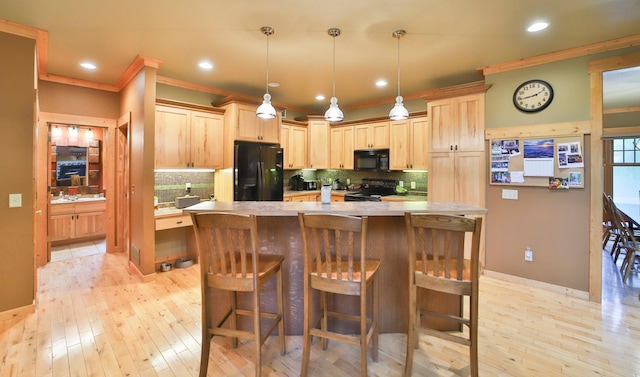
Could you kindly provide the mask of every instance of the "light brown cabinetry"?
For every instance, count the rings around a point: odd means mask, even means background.
[[[330,125],[328,121],[324,120],[318,120],[310,119],[308,125],[309,141],[308,139],[309,166],[310,168],[319,169],[328,169],[330,166]]]
[[[320,194],[319,192],[311,194],[307,193],[295,194],[289,194],[284,197],[283,201],[286,202],[303,202],[316,201],[320,201]]]
[[[355,125],[354,130],[355,135],[354,148],[356,150],[371,149],[384,149],[389,148],[389,122],[378,122],[374,123]]]
[[[279,144],[281,133],[281,117],[279,111],[274,119],[266,119],[258,118],[255,112],[257,105],[248,104],[240,102],[231,101],[223,104],[220,107],[225,110],[224,117],[224,157],[223,168],[232,168],[234,165],[234,141],[243,141],[267,143]]]
[[[330,140],[330,152],[330,169],[354,169],[354,126],[348,126],[346,127],[337,127],[331,128]]]
[[[256,106],[241,104],[237,104],[237,111],[236,140],[251,141],[269,143],[279,143],[280,129],[280,117],[279,113],[274,119],[263,119],[256,116]]]
[[[389,123],[390,155],[390,170],[417,169],[428,169],[428,120],[425,116],[401,121],[393,121]]]
[[[176,107],[157,105],[156,110],[155,141],[155,168],[200,168],[217,169],[222,167],[223,147],[222,143],[223,123],[223,115]]]
[[[484,93],[433,101],[428,103],[429,128],[431,131],[429,137],[430,146],[429,155],[429,200],[438,201],[456,201],[480,206],[484,206],[485,166],[484,137]]]
[[[197,248],[195,242],[195,236],[192,227],[192,220],[190,215],[175,214],[175,215],[155,217],[155,261],[156,269],[158,269],[160,264],[166,262],[172,263],[181,258],[191,258],[196,262],[198,261]]]
[[[281,129],[281,143],[284,153],[284,169],[302,169],[307,167],[307,148],[308,142],[307,127],[283,122]]]
[[[430,146],[430,152],[475,151],[484,151],[484,93],[433,101],[428,103],[429,127],[431,131],[429,136]]]
[[[51,205],[51,214],[49,224],[49,237],[51,242],[62,241],[68,241],[85,238],[103,236],[106,234],[106,223],[105,219],[106,201],[96,201],[98,202],[67,203]]]

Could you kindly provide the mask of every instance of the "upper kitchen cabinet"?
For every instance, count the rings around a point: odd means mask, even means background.
[[[331,128],[330,139],[330,169],[354,169],[354,126],[347,126],[345,127],[335,127]]]
[[[278,112],[276,118],[270,119],[263,119],[256,116],[256,106],[248,104],[238,103],[232,103],[226,106],[231,106],[230,113],[232,123],[235,127],[235,140],[258,142],[271,143],[280,143],[280,128],[281,118]]]
[[[385,149],[389,148],[389,121],[381,122],[354,125],[355,140],[354,150],[372,149]]]
[[[330,126],[329,122],[320,117],[316,118],[309,117],[308,129],[309,135],[308,143],[309,163],[309,168],[320,169],[328,169],[330,165]]]
[[[241,141],[258,142],[265,143],[280,144],[281,128],[281,116],[279,111],[274,119],[264,119],[256,117],[256,109],[258,105],[249,104],[231,99],[224,101],[219,107],[225,109],[224,131],[224,168],[232,168],[234,165],[234,141]]]
[[[281,145],[284,151],[284,169],[302,169],[307,167],[307,161],[308,151],[307,147],[308,143],[307,125],[298,122],[283,121],[281,128]]]
[[[223,116],[221,111],[211,112],[196,110],[180,107],[157,105],[156,110],[155,139],[155,168],[196,168],[217,169],[222,168],[223,156]]]
[[[390,170],[421,169],[427,169],[428,165],[428,117],[419,117],[401,121],[393,121],[389,123],[390,165]]]
[[[427,105],[429,122],[431,132],[429,136],[430,146],[430,152],[471,151],[484,151],[484,92],[465,96],[429,101]]]

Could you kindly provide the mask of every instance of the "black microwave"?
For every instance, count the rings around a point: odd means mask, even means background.
[[[354,169],[357,170],[380,171],[389,171],[389,149],[378,149],[374,150],[358,150],[354,151]]]

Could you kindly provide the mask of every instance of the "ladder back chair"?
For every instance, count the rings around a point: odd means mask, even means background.
[[[408,236],[409,264],[409,325],[407,337],[407,348],[405,364],[405,376],[411,376],[412,372],[414,348],[418,348],[418,332],[468,346],[470,350],[470,374],[474,377],[478,376],[477,336],[478,326],[478,298],[480,238],[482,222],[482,218],[470,218],[452,215],[417,213],[405,213],[405,222]],[[418,289],[426,289],[460,296],[461,301],[466,298],[469,316],[439,313],[420,308]],[[422,318],[444,318],[457,322],[460,326],[460,332],[440,331],[430,327]],[[470,234],[471,245],[469,258],[465,260],[465,234]],[[463,325],[468,327],[468,332],[464,331]]]
[[[367,376],[367,349],[371,344],[373,362],[378,360],[378,273],[380,261],[368,258],[366,241],[368,218],[331,214],[314,213],[308,214],[298,213],[302,238],[304,261],[304,319],[303,352],[301,376],[308,375],[312,336],[322,337],[322,346],[325,350],[330,339],[360,346],[361,364],[361,376]],[[359,315],[338,312],[337,308],[328,308],[328,294],[359,296]],[[328,317],[359,322],[359,334],[355,336],[339,333],[328,328]],[[318,317],[312,303],[314,291],[320,291],[320,313]],[[367,289],[371,287],[371,315],[368,316]]]
[[[622,249],[627,250],[620,268],[623,283],[626,283],[635,263],[640,257],[640,244],[634,230],[625,216],[616,206],[612,199],[610,202],[612,217],[613,226],[619,230],[619,239],[615,253],[614,259],[614,263],[617,263],[617,259],[620,254]]]
[[[191,213],[200,259],[202,295],[202,343],[200,376],[205,377],[207,373],[211,338],[216,334],[231,338],[233,348],[237,347],[238,338],[254,340],[255,354],[255,376],[261,376],[261,346],[277,326],[280,352],[283,356],[286,352],[283,316],[284,311],[282,270],[283,256],[258,254],[258,244],[257,221],[255,216],[227,213],[205,213],[199,214]],[[211,298],[211,290],[229,291],[231,308],[219,323],[213,323],[211,313],[215,304]],[[277,313],[261,312],[260,299],[262,286],[274,276],[276,277]],[[252,309],[238,309],[237,292],[251,292]],[[248,330],[238,329],[238,316],[249,316],[252,320],[252,328]],[[263,332],[261,328],[261,318],[267,318],[268,325]]]

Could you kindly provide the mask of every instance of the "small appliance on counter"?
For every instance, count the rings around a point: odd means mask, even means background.
[[[317,181],[304,181],[304,190],[318,190],[318,185]]]
[[[181,197],[175,197],[175,207],[179,209],[185,208],[196,204],[200,203],[200,197],[198,196],[183,196]]]
[[[303,177],[302,174],[297,174],[292,176],[289,180],[289,186],[290,190],[296,191],[300,191],[305,190],[305,182]]]

